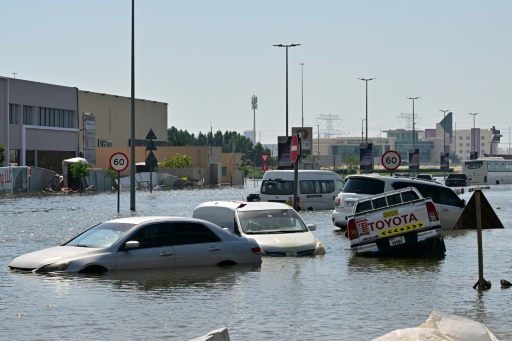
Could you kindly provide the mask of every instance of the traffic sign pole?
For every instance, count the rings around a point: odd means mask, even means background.
[[[129,163],[128,157],[123,153],[119,152],[118,153],[114,153],[111,157],[109,162],[110,164],[110,168],[118,173],[118,180],[117,184],[118,188],[117,193],[117,211],[119,214],[120,200],[120,173],[128,167]]]

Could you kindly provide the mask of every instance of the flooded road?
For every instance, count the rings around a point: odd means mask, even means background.
[[[395,259],[359,258],[352,255],[348,239],[330,222],[330,211],[301,212],[305,222],[317,225],[315,235],[326,247],[326,255],[309,258],[264,258],[262,265],[257,267],[179,269],[174,271],[151,271],[118,273],[99,276],[58,276],[12,273],[6,267],[12,258],[22,254],[63,243],[85,229],[99,222],[121,216],[131,216],[129,192],[121,193],[120,214],[117,213],[117,195],[109,193],[36,197],[0,197],[0,286],[2,290],[0,310],[2,338],[15,340],[84,339],[95,340],[148,339],[189,340],[221,327],[227,327],[232,340],[370,340],[396,329],[416,326],[424,322],[433,310],[460,315],[482,322],[501,340],[512,340],[512,319],[509,307],[512,300],[512,289],[501,289],[499,279],[512,280],[512,205],[509,186],[496,186],[482,191],[506,229],[483,231],[484,279],[492,281],[492,289],[482,292],[472,288],[478,279],[478,261],[476,231],[448,232],[445,237],[447,251],[444,259]],[[245,187],[197,190],[137,192],[135,214],[190,216],[197,205],[208,200],[242,200],[255,190],[251,181]],[[473,193],[467,192],[461,196],[468,201]]]

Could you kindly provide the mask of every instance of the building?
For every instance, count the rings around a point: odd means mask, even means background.
[[[79,152],[79,141],[78,136],[79,128],[78,89],[74,87],[68,87],[4,77],[0,77],[0,139],[0,143],[6,147],[6,157],[3,165],[37,166],[58,172],[60,172],[62,160],[77,156]]]

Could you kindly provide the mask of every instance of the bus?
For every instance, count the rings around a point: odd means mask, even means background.
[[[470,185],[483,185],[506,184],[512,184],[512,160],[505,159],[501,157],[486,157],[484,158],[479,158],[475,160],[471,160],[465,161],[462,172],[468,176]]]

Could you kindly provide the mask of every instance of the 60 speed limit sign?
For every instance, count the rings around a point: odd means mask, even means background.
[[[110,159],[110,166],[114,171],[121,172],[125,170],[128,166],[129,163],[128,158],[124,153],[118,152],[112,155]]]
[[[391,171],[396,169],[400,166],[401,162],[401,157],[399,153],[395,151],[391,150],[386,152],[382,155],[381,162],[384,168]]]

